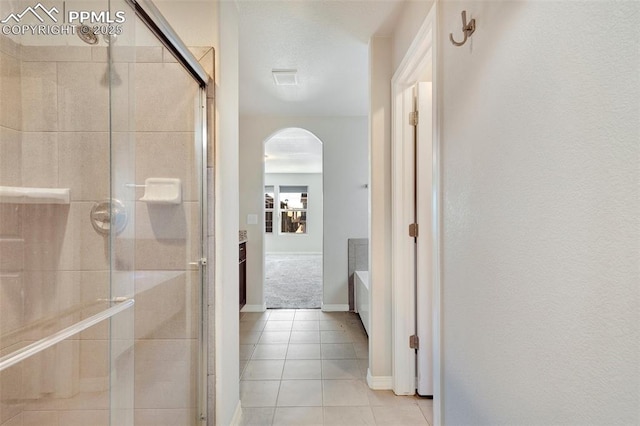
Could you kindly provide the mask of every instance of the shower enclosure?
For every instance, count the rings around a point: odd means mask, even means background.
[[[82,1],[1,1],[0,13],[0,426],[55,425],[197,425],[206,417],[206,332],[204,324],[206,191],[203,174],[206,151],[206,73],[149,1],[104,0]]]

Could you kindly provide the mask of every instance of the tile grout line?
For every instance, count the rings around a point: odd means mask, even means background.
[[[342,323],[342,331],[347,331],[352,338],[349,342],[335,343],[337,342],[324,343],[320,342],[318,345],[321,350],[320,357],[318,359],[320,370],[320,374],[321,404],[319,408],[321,409],[321,420],[324,425],[326,421],[325,410],[326,406],[325,393],[325,382],[343,380],[355,381],[366,384],[366,378],[361,377],[362,373],[361,364],[366,363],[366,358],[360,358],[356,352],[356,344],[361,347],[360,343],[366,343],[366,340],[353,340],[360,338],[359,330],[354,329],[351,334],[353,321],[350,321],[349,318],[343,318]],[[332,379],[324,379],[324,362],[328,360],[329,362],[333,361],[349,363],[355,363],[360,374],[356,377],[336,377]],[[283,361],[283,368],[278,381],[278,389],[276,395],[276,401],[273,410],[271,420],[272,425],[276,424],[275,420],[277,412],[282,412],[281,408],[286,409],[300,407],[314,407],[305,405],[297,406],[290,406],[282,407],[278,406],[278,402],[283,382],[285,379],[284,374],[286,363],[291,360],[288,358],[290,347],[293,344],[292,341],[293,326],[292,325]],[[332,345],[333,344],[348,345],[352,350],[353,355],[345,358],[324,358],[322,355],[322,345]],[[425,412],[418,405],[417,407],[426,425],[431,426]],[[368,394],[365,399],[368,405],[363,405],[373,410],[374,406]],[[264,329],[259,334],[259,340],[263,337]],[[374,421],[378,420],[372,411]],[[376,404],[375,407],[386,406]],[[368,345],[364,345],[366,348],[368,353]],[[257,347],[258,343],[252,346]],[[307,358],[298,360],[306,360]],[[301,376],[299,379],[302,380]]]

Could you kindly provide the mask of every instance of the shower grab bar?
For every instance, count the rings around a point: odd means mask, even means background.
[[[128,309],[134,305],[135,299],[127,299],[127,300],[109,308],[97,314],[78,322],[75,324],[60,331],[13,352],[5,356],[0,358],[0,372],[62,341],[122,312]]]
[[[54,320],[67,317],[80,312],[86,309],[90,309],[106,302],[115,303],[120,303],[129,299],[125,297],[118,297],[111,299],[106,299],[102,298],[80,304],[64,310],[54,316],[44,317],[38,320],[32,322],[22,327],[1,336],[2,341],[3,339],[11,340],[12,337],[20,335],[42,326],[48,325]]]

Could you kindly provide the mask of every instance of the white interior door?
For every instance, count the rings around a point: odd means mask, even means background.
[[[403,314],[394,318],[394,357],[393,390],[398,395],[414,395],[416,387],[416,351],[410,347],[409,336],[415,334],[416,319],[415,314],[416,309],[414,285],[415,285],[415,239],[410,237],[408,231],[409,225],[416,222],[415,193],[415,127],[410,123],[409,114],[415,110],[415,86],[409,86],[398,95],[396,106],[398,113],[402,115],[402,120],[399,124],[401,131],[401,140],[394,153],[394,169],[402,171],[394,182],[394,205],[403,206],[392,213],[395,224],[394,245],[394,279],[407,284],[404,288],[399,288],[392,294],[395,311]]]
[[[419,82],[416,87],[416,106],[418,113],[418,121],[416,129],[416,218],[419,225],[419,234],[416,240],[416,331],[419,341],[419,348],[417,352],[417,393],[422,396],[433,395],[433,261],[433,235],[432,231],[433,215],[432,187],[433,159],[432,143],[433,139],[432,82]]]
[[[413,395],[416,391],[423,396],[433,395],[433,281],[433,243],[433,163],[433,129],[432,82],[423,82],[408,86],[395,99],[395,110],[398,115],[396,122],[400,142],[394,148],[393,166],[394,170],[393,195],[394,205],[401,206],[393,214],[394,229],[393,238],[393,278],[406,286],[396,286],[392,294],[394,311],[401,314],[393,316],[394,343],[393,380],[392,389],[398,395]],[[418,237],[412,239],[409,224],[418,224]],[[416,351],[408,338],[413,335],[418,336],[419,346]],[[417,125],[409,114],[414,112],[418,113]]]

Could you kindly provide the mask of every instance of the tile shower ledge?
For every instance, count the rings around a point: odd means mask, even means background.
[[[18,187],[0,186],[0,203],[23,204],[70,204],[70,188],[44,188],[22,187]]]

